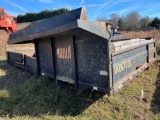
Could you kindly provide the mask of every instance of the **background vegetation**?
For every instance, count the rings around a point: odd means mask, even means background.
[[[147,16],[141,16],[138,12],[134,11],[124,16],[120,16],[120,15],[116,13],[112,13],[108,19],[104,16],[102,17],[96,18],[96,20],[101,21],[105,21],[110,22],[114,24],[114,26],[118,26],[120,28],[127,28],[133,30],[141,29],[146,30],[155,28],[159,28],[158,25],[159,23],[160,25],[160,18],[156,17],[154,18],[150,18]],[[40,12],[34,13],[27,13],[24,15],[18,15],[17,18],[17,23],[31,22],[47,18],[57,15],[67,12],[71,11],[70,10],[66,8],[59,8],[61,9],[53,10],[45,10]]]
[[[27,13],[24,15],[18,15],[17,18],[17,23],[30,22],[43,19],[51,17],[57,15],[70,11],[69,9],[65,8],[59,8],[61,9],[53,10],[46,10],[36,13]]]
[[[120,16],[119,14],[115,13],[111,14],[109,19],[108,20],[105,16],[103,17],[97,18],[97,20],[102,21],[110,22],[114,24],[114,26],[118,26],[120,28],[127,28],[133,30],[139,30],[137,29],[147,30],[155,28],[159,28],[158,25],[159,23],[160,25],[160,18],[156,17],[154,19],[150,18],[147,16],[142,16],[137,12],[130,12],[130,13],[124,16]]]

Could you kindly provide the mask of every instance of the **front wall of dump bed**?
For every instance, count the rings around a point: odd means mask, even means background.
[[[117,55],[113,56],[112,61],[113,59],[113,84],[114,84],[120,80],[128,74],[134,71],[140,67],[144,64],[148,62],[149,62],[149,60],[154,58],[155,56],[155,51],[156,49],[154,43],[148,45],[144,45],[144,46],[125,52],[121,53]],[[149,55],[150,57],[150,58],[148,57]]]
[[[78,77],[78,81],[80,84],[90,86],[94,88],[108,89],[109,81],[108,73],[109,65],[107,61],[108,58],[107,53],[107,40],[90,33],[84,32],[86,33],[83,33],[76,35],[76,43],[75,41],[76,47],[77,59]]]
[[[37,41],[36,44],[36,51],[38,63],[39,72],[41,75],[45,75],[50,77],[54,77],[54,73],[53,58],[52,54],[51,39],[49,38],[44,38],[42,39]]]
[[[55,40],[55,51],[56,49],[55,54],[56,55],[55,58],[56,58],[55,61],[56,61],[55,64],[57,80],[61,80],[67,82],[72,83],[76,82],[74,81],[75,79],[75,69],[74,60],[74,56],[73,51],[74,53],[73,46],[73,38],[71,35],[70,37],[66,35],[67,36],[61,37],[63,36],[59,37],[56,37]]]

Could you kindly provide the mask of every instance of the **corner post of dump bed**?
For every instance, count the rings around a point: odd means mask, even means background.
[[[150,53],[149,44],[147,44],[146,48],[147,46],[147,62],[149,65],[150,59]],[[145,69],[148,70],[149,70],[149,66]]]
[[[108,90],[108,95],[113,95],[113,93],[114,95],[113,90],[111,90],[113,86],[113,82],[112,75],[113,77],[112,70],[112,51],[111,38],[110,40],[111,36],[111,28],[109,27],[114,26],[110,23],[108,24],[107,22],[106,24],[106,28],[108,32],[109,34],[110,32],[110,36],[107,43],[108,45],[107,49],[108,55],[107,53],[108,57],[108,61],[109,65],[108,70],[108,79],[109,77],[108,83],[109,81]]]
[[[111,46],[112,48],[111,44],[111,40],[109,38],[108,43],[108,56],[109,60],[108,58],[109,66],[109,90],[108,88],[109,95],[113,95],[114,94],[112,89],[113,85],[113,79],[112,75],[113,77],[112,70],[112,53],[111,49],[112,51]]]
[[[157,42],[155,37],[154,39],[155,39],[154,46],[156,49],[157,45]],[[154,58],[158,57],[157,56],[157,49],[154,54]]]
[[[55,38],[53,37],[51,37],[51,42],[52,54],[52,58],[54,71],[54,79],[56,82],[56,86],[57,84],[57,79],[56,66],[56,59],[55,59],[57,55],[57,52],[55,44]]]

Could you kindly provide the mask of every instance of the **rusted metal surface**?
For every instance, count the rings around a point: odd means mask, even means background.
[[[36,55],[37,59],[33,59],[32,57],[24,57],[24,62],[28,68],[35,72],[36,70],[36,62],[37,64],[37,71],[39,75],[43,75],[52,78],[54,78],[57,82],[60,81],[75,84],[77,92],[81,87],[85,87],[103,92],[113,94],[115,93],[123,86],[154,62],[156,54],[155,38],[138,39],[134,39],[121,41],[117,40],[113,41],[110,40],[111,35],[110,30],[107,30],[108,26],[104,22],[90,21],[87,20],[86,12],[86,8],[81,8],[52,18],[39,21],[35,22],[31,24],[26,28],[10,36],[9,43],[34,42],[36,50]]]
[[[65,81],[66,82],[71,83],[75,83],[75,71],[74,73],[75,69],[74,56],[73,48],[74,50],[73,45],[73,36],[61,36],[63,37],[59,37],[55,38],[55,45],[54,45],[56,50],[56,54],[55,61],[56,64],[55,64],[57,80]]]
[[[82,10],[80,19],[83,20],[87,20],[87,17],[86,8],[83,8]]]
[[[108,73],[109,69],[107,60],[108,52],[107,53],[108,40],[104,39],[104,38],[89,32],[81,30],[77,30],[80,32],[75,32],[74,36],[66,34],[60,34],[54,37],[43,38],[36,41],[35,40],[36,46],[36,51],[38,66],[39,73],[40,75],[44,75],[52,78],[56,78],[54,79],[74,84],[76,84],[76,86],[77,90],[79,86],[87,86],[93,89],[104,91],[108,90],[109,80],[108,76],[109,72]]]

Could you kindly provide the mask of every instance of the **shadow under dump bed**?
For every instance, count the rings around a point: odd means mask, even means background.
[[[17,44],[33,42],[35,44],[36,54],[37,71],[39,75],[49,76],[47,77],[53,78],[57,81],[63,81],[69,83],[75,84],[77,92],[81,87],[85,87],[107,93],[112,94],[116,93],[120,88],[139,74],[151,64],[155,61],[156,53],[155,42],[155,38],[143,39],[135,39],[120,41],[121,40],[110,41],[111,31],[108,29],[110,25],[104,22],[92,21],[87,20],[86,9],[84,8],[80,8],[75,10],[59,15],[46,19],[38,21],[32,23],[27,27],[14,33],[10,34],[8,44]]]

